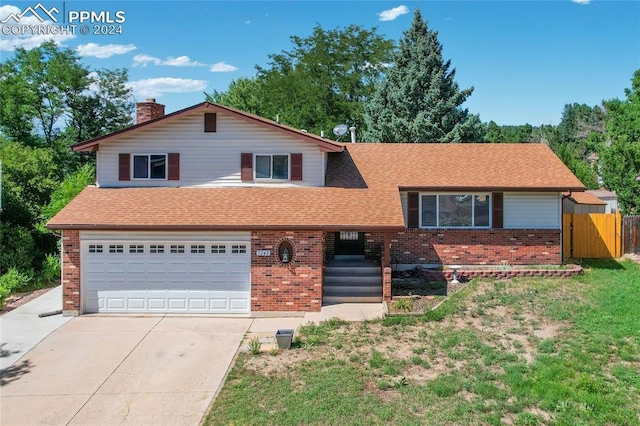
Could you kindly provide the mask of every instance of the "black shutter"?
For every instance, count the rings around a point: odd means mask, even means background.
[[[241,181],[253,181],[253,153],[241,153]]]
[[[503,193],[492,193],[492,210],[493,228],[503,228]]]
[[[126,153],[119,153],[119,181],[130,181],[130,154]]]
[[[168,153],[168,180],[180,180],[180,153]]]
[[[408,214],[408,225],[407,223],[408,228],[419,228],[419,192],[409,192],[407,196]]]
[[[302,153],[297,153],[295,154],[291,154],[291,181],[299,181],[303,180],[302,157]]]

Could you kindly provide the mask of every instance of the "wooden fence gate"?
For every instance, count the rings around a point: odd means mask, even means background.
[[[622,229],[623,243],[623,253],[640,253],[640,215],[633,216],[625,216],[623,219]]]
[[[563,214],[563,257],[568,258],[617,258],[621,256],[622,238],[621,216],[619,212],[608,214],[593,213],[591,214]]]

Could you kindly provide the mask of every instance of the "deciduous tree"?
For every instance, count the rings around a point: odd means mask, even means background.
[[[625,89],[626,98],[623,102],[617,99],[606,102],[608,120],[606,128],[608,136],[611,140],[611,145],[603,150],[601,157],[601,169],[605,185],[610,189],[616,192],[621,210],[626,214],[640,214],[640,183],[637,179],[640,174],[640,69],[635,71],[630,89]]]
[[[217,92],[207,95],[207,99],[273,119],[278,118],[283,123],[318,134],[322,131],[329,132],[336,124],[345,123],[363,128],[363,104],[372,94],[392,54],[394,43],[378,34],[376,28],[367,29],[357,25],[327,30],[318,25],[308,37],[291,36],[293,48],[269,56],[270,61],[267,67],[256,66],[257,72],[256,77],[239,79],[233,82],[225,92]]]

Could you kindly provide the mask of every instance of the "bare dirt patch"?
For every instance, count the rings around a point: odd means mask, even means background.
[[[547,339],[552,339],[560,335],[565,324],[556,322],[541,314],[542,307],[530,301],[528,289],[509,282],[479,282],[473,294],[466,299],[464,307],[457,313],[448,317],[442,322],[419,322],[415,325],[403,325],[385,326],[380,322],[347,324],[331,331],[325,341],[317,345],[305,345],[304,336],[300,346],[290,350],[280,350],[275,354],[269,354],[270,345],[264,345],[260,355],[247,358],[245,366],[248,370],[265,375],[283,376],[294,365],[331,358],[368,367],[373,351],[379,351],[384,358],[398,363],[395,376],[390,376],[391,381],[402,376],[413,382],[424,383],[436,379],[442,375],[464,370],[477,361],[478,354],[473,352],[474,341],[464,341],[466,335],[480,340],[483,344],[514,355],[530,364],[538,354],[538,342]],[[462,336],[460,342],[450,344],[448,351],[442,350],[441,339],[452,333]],[[501,371],[500,363],[490,367],[495,371]]]

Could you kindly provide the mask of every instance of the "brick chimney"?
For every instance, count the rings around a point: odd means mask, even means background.
[[[161,117],[165,115],[165,105],[157,103],[154,98],[147,98],[145,102],[138,102],[136,105],[136,124],[138,124],[155,119]]]

